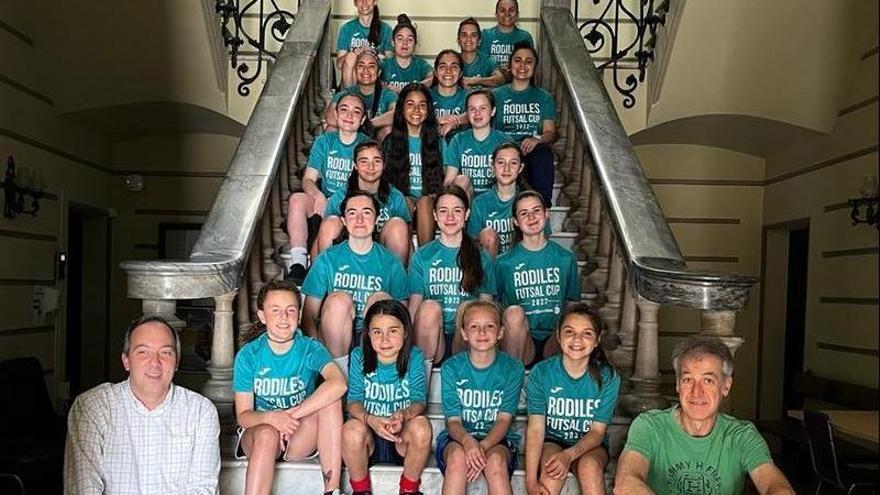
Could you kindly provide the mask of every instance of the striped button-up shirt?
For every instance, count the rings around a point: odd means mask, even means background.
[[[81,394],[74,403],[69,415],[64,470],[65,494],[93,494],[102,493],[118,495],[177,494],[217,494],[220,464],[218,415],[215,407],[206,397],[173,384],[164,401],[153,410],[148,410],[133,394],[127,380],[116,384],[102,384]]]

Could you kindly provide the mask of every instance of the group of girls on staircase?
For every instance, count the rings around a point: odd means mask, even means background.
[[[353,0],[358,16],[342,25],[336,49],[340,86],[325,111],[326,131],[313,142],[300,192],[290,196],[286,222],[290,243],[285,282],[268,282],[258,296],[259,329],[236,356],[234,381],[236,413],[240,425],[238,454],[248,458],[246,493],[265,493],[272,487],[275,459],[300,460],[318,451],[326,492],[340,489],[341,461],[345,461],[353,493],[372,493],[369,466],[379,462],[401,465],[399,493],[419,493],[421,475],[429,461],[435,427],[439,430],[434,453],[443,478],[443,493],[464,493],[466,483],[484,477],[491,493],[509,493],[518,454],[525,452],[525,482],[529,494],[558,494],[569,470],[574,472],[584,494],[604,492],[603,470],[608,460],[606,432],[617,398],[619,379],[601,350],[601,321],[581,300],[575,255],[550,239],[550,204],[554,179],[552,143],[555,139],[555,104],[547,91],[533,85],[538,56],[529,33],[517,27],[517,0],[497,0],[497,26],[483,30],[473,17],[460,22],[457,37],[460,50],[441,50],[432,67],[415,53],[417,29],[404,13],[393,28],[380,20],[376,0]],[[441,365],[439,390],[443,422],[432,427],[426,408],[433,366]],[[513,424],[517,412],[529,414],[525,437]],[[532,367],[525,406],[519,403],[526,367]]]

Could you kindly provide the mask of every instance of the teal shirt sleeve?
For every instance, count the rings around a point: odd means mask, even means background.
[[[580,281],[578,275],[578,269],[575,257],[571,253],[567,252],[568,258],[568,279],[566,285],[566,299],[570,301],[579,301],[581,296],[580,289]]]
[[[318,299],[323,299],[331,286],[332,272],[332,268],[329,264],[326,251],[317,258],[308,272],[301,288],[301,291],[304,295],[314,297]]]
[[[541,120],[555,120],[557,116],[555,102],[548,92],[542,90],[542,101],[540,102],[541,114]]]
[[[241,348],[234,361],[233,380],[233,388],[234,392],[251,393],[254,391],[254,375],[253,354],[250,350],[250,346],[246,345]]]
[[[523,30],[522,30],[524,41],[526,41],[530,46],[535,47],[532,35],[527,31]]]
[[[454,417],[461,418],[462,410],[462,405],[455,388],[455,382],[457,378],[457,374],[453,367],[455,360],[448,360],[441,366],[441,402],[444,415],[447,420]]]
[[[380,35],[380,42],[379,51],[384,53],[385,52],[393,50],[392,44],[393,30],[389,24],[385,22],[381,22]]]
[[[482,209],[479,202],[473,201],[471,205],[471,209],[466,228],[467,234],[476,241],[483,227],[484,222]],[[481,194],[489,193],[487,191]],[[475,196],[475,200],[479,196]]]
[[[324,168],[327,160],[327,156],[329,149],[328,139],[327,138],[328,134],[324,134],[316,139],[310,152],[308,162],[308,167],[317,171],[320,177],[323,177],[324,173]]]
[[[424,363],[424,355],[418,347],[412,346],[410,354],[410,358],[408,364],[407,376],[409,381],[410,392],[410,399],[412,403],[417,403],[426,404],[427,398],[427,384],[430,377],[426,377],[426,373]]]
[[[594,415],[593,419],[607,425],[611,424],[618,397],[620,384],[620,376],[610,366],[606,366],[602,370],[603,385],[600,392],[600,403]]]
[[[383,87],[381,93],[379,107],[379,114],[383,114],[396,105],[398,95],[392,91],[388,89]]]
[[[510,358],[511,368],[505,375],[507,378],[504,391],[504,398],[499,409],[500,412],[506,412],[512,415],[516,413],[517,406],[524,379],[524,367],[520,361]]]
[[[346,192],[345,189],[340,189],[329,198],[327,206],[325,209],[325,218],[331,216],[341,217],[341,212],[340,210],[342,201],[344,198]]]
[[[479,294],[488,294],[494,296],[497,294],[497,287],[494,264],[490,257],[482,250],[480,252],[480,259],[484,275],[482,283],[478,290]]]
[[[628,431],[626,443],[623,450],[637,452],[643,456],[650,462],[653,458],[655,453],[654,449],[657,443],[657,432],[654,428],[653,422],[654,418],[651,413],[642,413],[633,420]]]
[[[418,77],[419,81],[424,80],[434,70],[429,63],[425,60],[421,58],[414,58],[415,63],[417,64],[418,72]]]
[[[408,286],[410,295],[424,295],[424,265],[422,259],[421,253],[417,251],[411,258],[408,275]]]
[[[402,193],[391,185],[392,189],[388,199],[388,212],[390,218],[397,217],[408,223],[412,221],[408,206]]]
[[[351,25],[347,22],[342,24],[339,31],[338,35],[336,48],[338,52],[341,51],[348,51],[350,43],[351,35]]]
[[[441,143],[441,148],[443,155],[443,163],[446,167],[455,168],[456,170],[460,169],[460,145],[461,141],[460,137],[464,133],[459,133],[454,136],[448,145],[444,146]]]
[[[363,356],[361,347],[357,347],[350,353],[350,362],[348,374],[348,403],[363,403],[364,399],[364,394],[365,388],[363,370]]]
[[[309,369],[314,371],[319,374],[328,363],[332,362],[331,356],[327,348],[321,343],[315,340],[310,340],[310,345],[307,351],[307,355],[306,362]]]
[[[406,273],[400,261],[392,255],[394,262],[391,267],[391,273],[389,281],[389,293],[393,299],[403,300],[409,297],[409,293]]]
[[[545,416],[547,409],[547,399],[544,381],[544,370],[546,366],[540,366],[540,364],[547,361],[543,361],[534,367],[533,367],[529,375],[529,379],[526,384],[526,388],[527,410],[529,415],[540,415]]]

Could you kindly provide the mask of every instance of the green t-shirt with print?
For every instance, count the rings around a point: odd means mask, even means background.
[[[518,190],[508,200],[501,200],[495,187],[491,187],[490,189],[475,196],[471,206],[471,211],[467,227],[467,234],[476,238],[484,228],[490,228],[496,232],[499,246],[498,255],[508,252],[515,245],[515,230],[513,219],[512,206]],[[552,232],[552,228],[548,220],[544,230],[548,237]]]
[[[389,89],[398,92],[406,85],[413,82],[420,82],[426,79],[433,69],[424,59],[417,57],[411,57],[409,66],[405,68],[401,67],[398,63],[396,57],[392,56],[381,61],[382,71],[381,76],[381,80],[387,84]]]
[[[746,476],[760,465],[773,462],[767,444],[752,423],[719,413],[712,431],[704,437],[693,437],[684,431],[676,416],[677,405],[664,410],[651,410],[640,414],[631,424],[624,450],[638,452],[649,461],[647,483],[656,494],[737,495],[744,492]]]
[[[514,27],[512,31],[508,33],[502,32],[497,25],[491,28],[483,29],[481,33],[480,51],[491,58],[499,68],[507,68],[514,45],[520,42],[525,42],[534,47],[534,43],[530,33],[518,27]]]
[[[353,158],[354,148],[360,143],[370,139],[365,135],[358,133],[352,143],[348,144],[343,143],[338,132],[326,132],[316,138],[310,151],[308,162],[308,167],[317,171],[321,181],[320,185],[322,193],[328,198],[338,190],[346,188],[347,181],[353,169]]]
[[[376,227],[377,233],[381,231],[387,221],[391,218],[398,217],[408,223],[412,222],[409,208],[403,195],[395,186],[389,184],[390,190],[387,200],[384,202],[380,199],[378,193],[373,195],[379,203],[380,207],[376,221]],[[347,193],[347,187],[339,190],[330,197],[325,212],[325,217],[334,216],[342,218],[341,205]]]
[[[422,173],[422,144],[421,137],[417,136],[408,136],[408,144],[410,164],[410,189],[408,194],[403,190],[404,194],[415,199],[421,198],[423,194]],[[438,136],[439,149],[441,163],[446,152],[446,141]]]
[[[462,68],[463,77],[479,77],[483,78],[490,77],[498,69],[498,65],[491,57],[484,53],[478,51],[473,62],[469,63],[465,62]]]
[[[386,417],[415,403],[426,404],[427,388],[423,355],[419,347],[413,346],[410,351],[407,369],[403,377],[398,374],[397,363],[383,364],[377,360],[376,369],[367,375],[363,371],[363,348],[357,347],[351,352],[348,379],[348,403],[360,402],[368,414]]]
[[[470,178],[475,195],[490,189],[495,180],[492,164],[492,155],[497,147],[501,144],[514,141],[509,135],[493,128],[484,140],[480,141],[474,136],[473,130],[462,131],[454,136],[447,147],[447,153],[444,157],[444,163],[448,166],[457,168],[459,173]]]
[[[380,22],[380,27],[379,46],[375,46],[369,42],[369,26],[365,26],[361,25],[358,18],[354,18],[344,23],[340,28],[336,47],[337,51],[351,51],[358,47],[369,46],[374,50],[383,52],[392,50],[391,43],[393,29],[387,22]]]
[[[496,113],[494,119],[494,127],[511,135],[517,143],[521,143],[525,138],[540,135],[543,131],[543,120],[556,120],[556,108],[554,100],[548,92],[542,88],[531,85],[523,91],[515,90],[511,83],[497,88],[494,92],[496,103]]]

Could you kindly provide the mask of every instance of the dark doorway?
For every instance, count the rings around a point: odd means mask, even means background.
[[[110,220],[106,210],[71,203],[68,209],[68,227],[66,259],[66,359],[65,372],[69,386],[71,399],[81,392],[108,379],[108,330],[110,246]]]
[[[794,390],[794,379],[797,374],[803,372],[806,306],[808,271],[809,243],[809,227],[793,229],[789,232],[786,295],[785,341],[783,387],[783,410],[798,409],[800,405]]]

